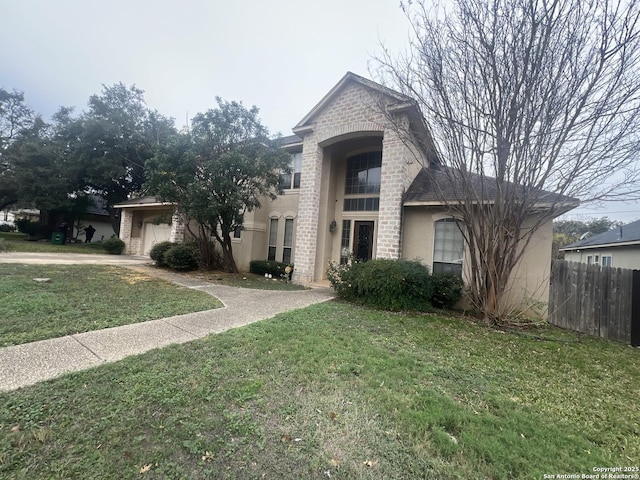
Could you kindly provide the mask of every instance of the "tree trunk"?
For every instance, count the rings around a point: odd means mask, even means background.
[[[231,236],[230,232],[221,232],[220,236],[217,231],[213,231],[214,236],[222,248],[222,252],[224,265],[224,271],[230,273],[239,273],[233,256]]]
[[[238,269],[233,256],[231,239],[229,234],[223,234],[222,239],[223,256],[225,271],[231,273],[238,273]]]

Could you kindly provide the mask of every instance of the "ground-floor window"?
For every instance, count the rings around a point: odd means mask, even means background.
[[[292,259],[293,233],[293,219],[285,219],[284,241],[283,252],[283,263],[290,264]]]
[[[276,257],[277,243],[278,223],[278,219],[272,218],[270,221],[269,237],[268,250],[268,255],[267,260],[271,261],[275,261]]]
[[[282,224],[278,218],[271,218],[269,223],[268,238],[268,247],[267,260],[272,261],[280,261],[287,264],[292,263],[293,259],[294,227],[294,218],[284,218],[284,231],[281,230]]]
[[[612,266],[612,256],[610,255],[603,255],[602,258],[602,266]]]
[[[340,255],[340,264],[347,264],[349,260],[350,254],[350,247],[351,225],[351,220],[343,220],[342,223],[341,246]]]
[[[464,239],[459,224],[455,219],[449,218],[436,221],[434,226],[435,230],[434,242],[433,265],[432,267],[433,273],[451,273],[462,277],[462,270],[464,250]]]

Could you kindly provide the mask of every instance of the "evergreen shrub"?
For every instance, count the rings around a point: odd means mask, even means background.
[[[163,261],[170,269],[178,271],[188,271],[198,269],[198,264],[196,256],[196,253],[192,247],[184,244],[177,244],[169,248],[163,255]]]
[[[164,259],[164,254],[172,247],[176,245],[176,243],[168,241],[164,241],[158,243],[153,246],[149,253],[150,257],[155,263],[159,267],[166,267],[167,265]]]
[[[432,309],[430,300],[432,291],[431,278],[428,268],[419,262],[406,260],[377,259],[364,262],[353,263],[349,266],[331,264],[327,273],[332,286],[339,297],[380,309],[395,311],[405,310],[420,311],[428,311]]]
[[[125,247],[125,242],[120,239],[116,237],[112,237],[102,242],[102,247],[108,254],[117,255],[121,254]]]
[[[290,280],[293,272],[294,265],[281,262],[264,260],[254,260],[250,262],[250,272],[259,275],[270,274],[274,278]],[[290,267],[290,272],[286,272],[287,267]]]

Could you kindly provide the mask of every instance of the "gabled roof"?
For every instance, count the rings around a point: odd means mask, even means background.
[[[152,196],[142,196],[144,197],[133,198],[119,203],[113,206],[116,208],[127,208],[145,206],[168,206],[173,204],[169,202],[163,202],[159,201],[156,197]]]
[[[460,175],[455,175],[456,171],[448,167],[423,168],[418,174],[406,192],[404,202],[404,206],[431,205],[440,205],[444,202],[454,202],[461,199],[462,184]],[[554,204],[560,206],[557,216],[576,207],[580,204],[578,199],[540,190],[538,193],[539,207],[543,208],[547,205]],[[494,178],[485,176],[485,177],[472,173],[466,173],[465,176],[470,179],[471,184],[475,191],[483,193],[483,201],[490,203],[495,200],[497,193],[497,185]],[[514,187],[522,189],[520,185]],[[510,182],[508,185],[514,186]]]
[[[623,226],[612,229],[608,231],[566,246],[560,248],[560,251],[606,247],[611,246],[621,246],[640,245],[640,219]]]
[[[351,72],[347,72],[342,78],[319,102],[293,129],[294,132],[305,127],[319,112],[323,110],[326,105],[333,100],[348,83],[355,82],[360,84],[367,88],[391,98],[397,101],[398,106],[410,106],[415,105],[415,100],[405,95]]]
[[[287,149],[290,147],[302,145],[303,139],[296,135],[288,135],[290,136],[285,136],[275,139],[276,143],[281,147]]]

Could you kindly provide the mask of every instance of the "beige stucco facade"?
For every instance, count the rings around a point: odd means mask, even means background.
[[[348,74],[292,129],[297,136],[283,146],[289,153],[301,155],[301,172],[299,185],[288,188],[275,201],[263,200],[261,208],[245,215],[243,229],[238,238],[233,239],[234,258],[240,270],[248,272],[250,260],[286,259],[285,249],[291,248],[291,260],[295,264],[294,281],[313,282],[325,279],[328,262],[340,262],[347,253],[366,254],[368,258],[417,259],[431,267],[433,260],[435,222],[446,217],[442,206],[405,206],[404,194],[421,170],[430,166],[426,156],[399,135],[396,128],[398,124],[413,127],[415,109],[403,97],[352,74]],[[521,304],[522,297],[547,303],[551,248],[551,221],[537,232],[513,274],[511,292],[515,303]],[[144,254],[149,242],[145,240],[145,225],[157,218],[160,213],[172,214],[173,208],[165,204],[124,206],[121,219],[121,236],[127,245],[126,254]],[[348,191],[349,163],[355,158],[373,158],[380,163],[368,173],[379,175],[378,189],[364,192]],[[293,243],[285,246],[285,229],[293,225]],[[172,239],[180,238],[178,223],[175,217],[171,225]],[[468,277],[469,262],[463,261],[463,277]],[[419,131],[419,125],[406,130]]]
[[[527,245],[523,247],[523,256],[512,273],[509,284],[508,301],[504,304],[510,304],[513,310],[525,311],[529,314],[539,316],[545,316],[549,294],[550,262],[552,243],[552,220],[538,228]],[[433,265],[435,224],[439,220],[450,218],[442,207],[431,205],[405,207],[404,220],[402,256],[406,259],[419,261],[430,267]],[[471,274],[470,270],[469,251],[465,248],[462,260],[463,279],[468,283]],[[535,219],[531,219],[524,228],[531,225]]]

